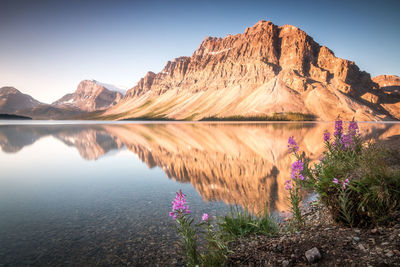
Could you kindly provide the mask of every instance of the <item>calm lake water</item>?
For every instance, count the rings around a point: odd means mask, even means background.
[[[281,212],[288,209],[287,193],[282,185],[288,176],[292,159],[287,152],[287,139],[293,135],[302,149],[316,162],[324,148],[322,138],[324,130],[332,130],[334,123],[141,123],[61,122],[20,122],[0,121],[0,262],[0,266],[31,265],[39,266],[52,265],[146,265],[179,265],[176,254],[174,222],[168,215],[175,192],[181,189],[187,194],[194,216],[200,217],[204,211],[214,216],[225,214],[233,204],[248,208],[254,213],[261,212],[266,202],[271,212]],[[400,123],[360,123],[361,132],[366,138],[383,139],[400,134]]]

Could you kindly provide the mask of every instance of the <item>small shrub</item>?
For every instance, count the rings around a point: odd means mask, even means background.
[[[363,141],[359,134],[358,125],[353,121],[349,123],[347,133],[343,129],[343,123],[340,119],[335,124],[335,130],[332,139],[329,132],[324,133],[324,140],[326,149],[319,163],[315,164],[313,168],[309,168],[308,164],[304,164],[304,169],[301,174],[306,178],[300,184],[316,191],[320,196],[322,203],[326,205],[335,220],[350,226],[363,226],[381,224],[388,222],[392,215],[400,211],[400,169],[388,164],[388,157],[392,154],[389,150],[381,146]],[[304,162],[308,162],[303,152],[299,158]]]

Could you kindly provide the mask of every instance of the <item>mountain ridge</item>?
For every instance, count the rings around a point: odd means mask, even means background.
[[[241,33],[224,37],[205,37],[192,55],[179,57],[167,62],[162,70],[156,73],[150,71],[133,87],[124,94],[117,91],[118,87],[93,80],[84,80],[80,82],[75,92],[65,95],[50,105],[42,103],[29,96],[6,87],[0,88],[0,112],[28,116],[38,119],[92,119],[115,120],[137,119],[166,120],[206,120],[210,118],[221,120],[232,118],[271,118],[278,114],[283,117],[287,114],[298,114],[302,117],[310,117],[323,121],[332,121],[339,115],[345,120],[353,119],[364,121],[400,120],[400,77],[393,75],[381,75],[371,78],[370,74],[362,70],[352,61],[336,57],[333,51],[317,42],[303,30],[291,25],[278,26],[269,21],[262,20]],[[18,95],[20,100],[15,100],[14,95]]]
[[[84,114],[96,111],[101,111],[115,104],[122,98],[123,94],[109,89],[105,86],[111,86],[94,80],[82,80],[79,84],[75,92],[67,94],[51,104],[42,103],[30,96],[22,93],[13,87],[4,87],[0,88],[0,112],[5,114],[9,113],[19,116],[27,116],[32,117],[35,119],[78,119],[84,116]]]

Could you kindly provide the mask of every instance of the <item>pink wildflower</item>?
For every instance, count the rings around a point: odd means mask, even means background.
[[[290,152],[295,153],[297,152],[299,148],[292,135],[290,138],[289,136],[288,143],[288,147]]]
[[[169,213],[169,216],[174,217],[172,218],[177,219],[178,215],[180,215],[184,213],[191,213],[191,212],[188,205],[186,205],[186,195],[182,193],[181,189],[180,191],[176,193],[176,196],[173,202],[172,203],[172,212]]]
[[[349,124],[348,129],[348,133],[352,136],[356,136],[359,132],[359,128],[357,122],[353,121],[352,120]]]
[[[202,220],[204,221],[208,221],[209,217],[209,214],[205,213],[202,215]]]
[[[339,182],[337,178],[334,178],[333,181],[334,184],[338,184]]]
[[[291,167],[291,172],[290,176],[292,179],[296,179],[299,178],[300,180],[304,180],[304,176],[302,175],[303,167],[303,162],[300,160],[298,160],[293,163]]]
[[[353,150],[355,145],[354,142],[353,138],[351,134],[347,134],[343,135],[340,141],[341,141],[342,145],[343,145],[345,150],[351,149],[352,150]]]
[[[291,190],[292,188],[292,181],[290,180],[286,180],[284,184],[285,184],[285,190]]]
[[[343,189],[347,189],[346,188],[349,183],[349,179],[346,179],[346,180],[342,182],[343,188]]]
[[[339,119],[335,121],[335,129],[334,136],[338,138],[342,138],[341,137],[343,130],[343,124],[342,120]]]
[[[323,138],[325,142],[329,142],[330,138],[330,133],[326,131],[324,133],[324,137]]]

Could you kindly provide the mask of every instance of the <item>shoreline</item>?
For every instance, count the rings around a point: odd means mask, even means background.
[[[228,255],[228,261],[227,266],[307,266],[311,264],[317,264],[314,266],[400,266],[400,213],[397,219],[387,226],[369,229],[361,228],[351,228],[342,226],[334,222],[328,213],[327,209],[317,202],[313,201],[303,209],[302,213],[305,217],[306,226],[302,229],[293,233],[287,232],[280,232],[277,236],[273,237],[258,235],[241,238],[231,242],[229,246],[233,253]],[[305,255],[307,251],[317,247],[322,259],[309,262]],[[286,221],[279,226],[285,227],[289,223]]]

